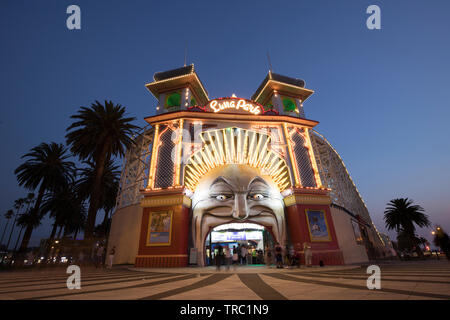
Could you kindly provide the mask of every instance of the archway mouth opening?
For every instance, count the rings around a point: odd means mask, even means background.
[[[234,221],[220,224],[210,229],[205,239],[204,246],[204,250],[205,266],[217,265],[219,250],[223,252],[225,257],[225,248],[229,248],[230,256],[228,263],[224,256],[219,263],[224,265],[233,263],[231,258],[236,251],[238,258],[238,262],[233,262],[242,265],[256,265],[265,263],[265,254],[268,248],[272,248],[276,242],[270,226],[265,226],[261,224],[250,221]],[[246,254],[242,254],[244,246]]]

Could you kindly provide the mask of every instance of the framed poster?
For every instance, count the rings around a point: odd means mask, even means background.
[[[171,235],[172,225],[173,211],[162,211],[160,212],[151,212],[149,216],[148,235],[147,242],[147,246],[169,246],[171,243]]]
[[[311,241],[331,241],[331,238],[324,210],[316,210],[306,209],[306,214]]]
[[[359,223],[356,221],[352,219],[351,220],[351,221],[355,237],[357,244],[363,244],[363,239],[360,230]]]

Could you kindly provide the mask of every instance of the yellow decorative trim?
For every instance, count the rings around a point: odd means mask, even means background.
[[[293,85],[288,84],[283,82],[275,81],[277,80],[270,79],[263,88],[258,95],[254,100],[255,101],[257,101],[263,92],[265,91],[266,87],[273,83],[275,84],[279,84],[282,86],[290,87],[294,88],[298,90],[304,91],[310,94],[307,96],[310,97],[308,96],[314,93],[314,91],[313,90]]]
[[[293,153],[290,136],[288,130],[287,125],[288,124],[284,123],[284,128],[285,138],[287,143],[289,156],[290,157],[291,165],[293,170],[295,182],[295,186],[299,187],[301,184],[299,175],[297,162],[295,160]]]
[[[306,137],[305,141],[306,140],[307,147],[310,159],[313,169],[317,187],[322,188],[323,188],[323,186],[320,177],[319,172],[316,161],[311,142],[311,139],[309,133],[309,129],[307,128],[305,128]]]
[[[156,124],[155,127],[152,150],[151,161],[149,172],[148,184],[147,187],[149,188],[153,188],[154,186],[154,177],[156,169],[157,148],[159,141],[159,124]]]
[[[188,257],[188,255],[186,254],[177,254],[173,255],[137,255],[136,258],[145,258],[162,257]]]
[[[183,128],[183,119],[179,119],[179,127],[178,132],[179,134],[177,144],[176,159],[174,171],[175,173],[174,182],[174,186],[180,186],[180,177],[181,169],[180,171],[181,164],[182,148]]]
[[[184,184],[189,190],[194,191],[201,180],[208,172],[215,168],[228,164],[240,164],[255,168],[260,169],[263,174],[271,177],[273,181],[278,187],[281,192],[291,185],[289,169],[284,159],[276,152],[272,150],[269,146],[271,139],[270,135],[260,132],[234,127],[220,129],[200,132],[200,136],[203,142],[202,149],[196,151],[187,160],[184,170]]]
[[[158,196],[144,197],[141,201],[141,207],[160,207],[178,205],[182,205],[189,208],[191,207],[191,199],[188,197],[184,195],[165,195],[163,196]]]
[[[327,205],[331,204],[331,199],[329,196],[321,195],[311,195],[307,194],[309,195],[291,195],[283,199],[286,207],[291,206],[297,204],[312,204],[323,205]]]

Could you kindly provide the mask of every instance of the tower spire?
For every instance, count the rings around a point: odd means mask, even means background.
[[[185,43],[184,58],[184,66],[186,66],[187,54],[187,40]]]
[[[272,66],[269,53],[267,50],[267,55],[269,67],[269,72],[272,73]]]

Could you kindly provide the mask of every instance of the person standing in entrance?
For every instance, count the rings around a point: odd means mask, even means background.
[[[283,268],[283,264],[282,249],[281,245],[277,242],[275,248],[275,256],[276,260],[277,268]]]
[[[217,254],[215,258],[216,260],[216,267],[219,272],[222,263],[223,253],[223,247],[219,244],[217,247]]]
[[[269,246],[266,246],[265,251],[265,262],[267,267],[270,267],[272,263],[272,254],[271,250]]]
[[[233,249],[232,262],[234,269],[235,271],[239,262],[238,248],[235,246]]]
[[[247,262],[247,253],[248,251],[244,244],[241,248],[240,255],[241,253],[241,264],[246,264]]]
[[[114,245],[113,248],[110,250],[108,262],[108,268],[111,269],[113,264],[114,257],[116,248]]]
[[[312,264],[312,250],[310,244],[307,242],[306,241],[303,245],[304,254],[305,258],[305,265],[306,267],[310,267]]]
[[[225,246],[224,250],[225,262],[226,270],[228,270],[230,269],[231,257],[231,251],[229,247],[227,246]]]
[[[103,267],[103,261],[104,247],[102,243],[101,242],[97,250],[96,255],[96,268],[101,267]]]

